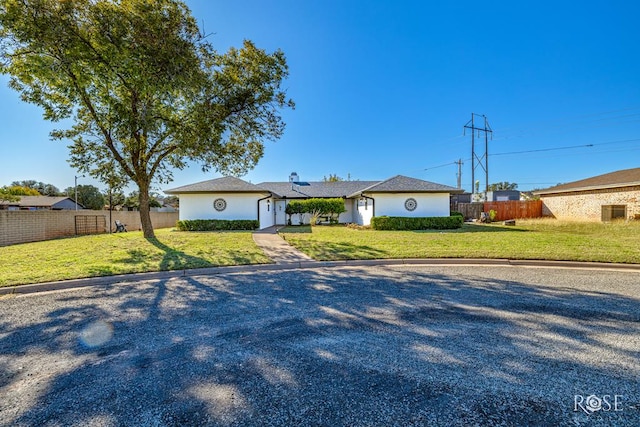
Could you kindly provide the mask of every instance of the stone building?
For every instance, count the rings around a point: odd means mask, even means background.
[[[617,219],[640,219],[640,167],[613,172],[560,185],[543,190],[534,191],[534,195],[540,196],[543,203],[543,215],[563,219],[575,220],[606,221]]]

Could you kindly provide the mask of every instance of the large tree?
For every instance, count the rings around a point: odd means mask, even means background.
[[[53,138],[72,140],[70,162],[72,166],[107,183],[123,179],[133,181],[138,186],[141,222],[145,237],[154,237],[149,211],[149,192],[153,182],[165,183],[170,181],[172,168],[184,168],[190,160],[199,163],[204,170],[214,169],[224,174],[242,175],[261,159],[264,140],[280,138],[285,126],[279,114],[281,108],[294,106],[280,86],[289,73],[285,57],[280,50],[268,54],[247,40],[240,49],[232,48],[225,54],[219,54],[200,32],[196,22],[185,3],[175,0],[0,0],[0,71],[11,76],[10,86],[19,92],[23,100],[43,107],[45,119],[53,121],[72,118],[74,123],[70,128],[52,132]]]
[[[75,200],[77,195],[77,202],[85,208],[93,210],[102,210],[105,204],[105,200],[103,195],[98,188],[92,185],[78,185],[75,187],[67,187],[64,192],[67,197]]]

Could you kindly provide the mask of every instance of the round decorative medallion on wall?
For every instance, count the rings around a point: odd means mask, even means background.
[[[413,198],[407,198],[404,204],[406,210],[410,211],[414,211],[416,209],[417,205],[417,201]]]
[[[227,206],[227,203],[224,199],[220,198],[219,198],[214,200],[213,205],[215,210],[220,212],[225,210]]]

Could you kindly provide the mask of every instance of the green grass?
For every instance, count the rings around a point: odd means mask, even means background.
[[[156,239],[145,239],[140,232],[135,232],[86,236],[0,247],[0,286],[129,273],[183,269],[242,264],[267,263],[271,262],[254,243],[250,232],[181,232],[170,229],[158,229],[156,233]]]
[[[517,226],[505,226],[498,224],[465,224],[461,229],[445,231],[381,231],[352,229],[343,226],[313,227],[311,233],[289,233],[286,227],[280,234],[292,245],[317,260],[373,259],[390,258],[493,258],[585,261],[629,263],[640,263],[640,222],[589,223],[585,222],[566,222],[554,220],[517,220]]]
[[[350,229],[344,226],[287,227],[280,234],[291,244],[317,260],[405,258],[493,258],[562,260],[612,262],[640,264],[640,222],[590,223],[566,222],[551,220],[517,220],[517,226],[466,224],[459,230],[414,232],[408,231],[382,231]],[[250,232],[181,232],[170,229],[156,230],[157,239],[145,239],[140,232],[87,236],[0,247],[0,286],[129,273],[183,269],[230,265],[266,263],[271,262],[254,243]]]

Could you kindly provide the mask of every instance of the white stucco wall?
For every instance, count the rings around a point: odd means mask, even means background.
[[[373,216],[373,201],[369,199],[363,199],[354,199],[353,222],[359,225],[369,225]]]
[[[260,210],[260,214],[259,221],[260,219],[260,224],[259,228],[261,229],[269,227],[275,225],[275,215],[274,211],[275,207],[274,198],[268,198],[270,199],[260,200],[259,202]]]
[[[449,193],[372,193],[371,195],[375,200],[375,216],[393,216],[416,217],[441,217],[450,215],[450,197]],[[408,198],[416,199],[417,205],[416,210],[410,211],[405,208],[405,202]]]
[[[241,219],[258,220],[257,201],[266,196],[255,193],[240,194],[226,193],[211,193],[209,194],[180,194],[180,207],[179,214],[180,220],[207,219],[221,219],[230,220]],[[219,198],[224,199],[227,204],[226,209],[220,212],[214,209],[213,202]]]

